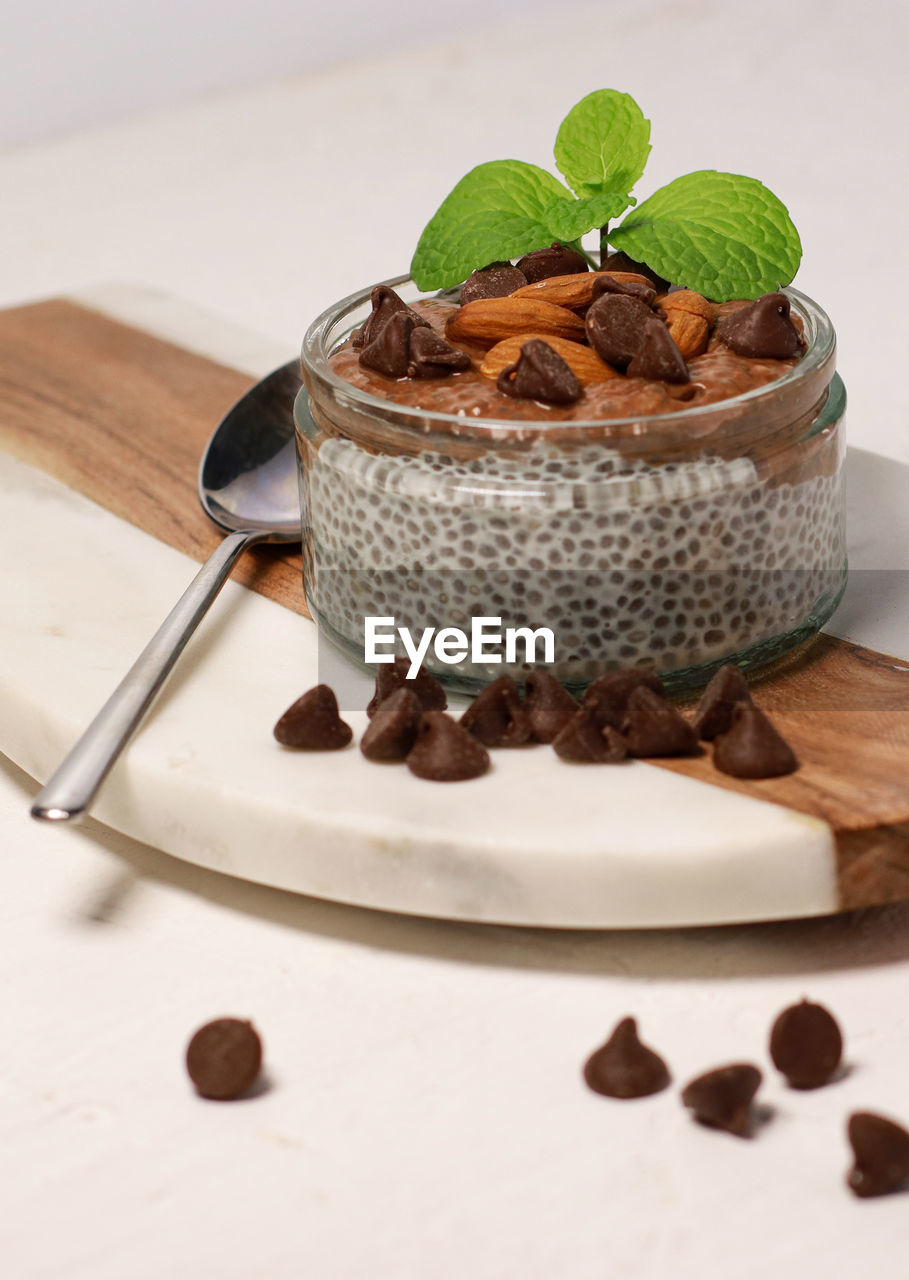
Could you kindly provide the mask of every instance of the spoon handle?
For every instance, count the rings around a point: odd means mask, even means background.
[[[266,536],[260,532],[235,532],[226,537],[200,570],[145,649],[34,801],[30,814],[35,819],[60,822],[78,819],[85,814],[101,784],[146,713],[182,651],[232,571],[234,564],[246,549]]]

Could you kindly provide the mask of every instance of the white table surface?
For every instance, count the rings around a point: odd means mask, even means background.
[[[808,923],[692,931],[569,935],[423,922],[290,897],[190,868],[91,824],[77,832],[40,828],[25,817],[33,782],[0,760],[2,964],[0,1062],[0,1249],[4,1276],[59,1280],[185,1277],[579,1278],[632,1277],[692,1280],[906,1275],[909,1197],[860,1204],[844,1189],[846,1114],[867,1107],[907,1121],[909,906]],[[654,121],[654,155],[641,194],[687,168],[724,167],[760,176],[788,202],[807,249],[797,284],[826,304],[839,330],[853,444],[909,461],[904,371],[908,266],[901,248],[906,195],[904,51],[909,24],[902,4],[815,1],[753,5],[658,2],[559,10],[558,23],[460,33],[450,47],[264,88],[0,156],[3,305],[120,280],[161,287],[294,348],[311,314],[340,294],[400,270],[433,206],[471,163],[508,154],[547,164],[555,123],[579,95],[606,84],[633,91]],[[765,1097],[777,1114],[750,1144],[692,1126],[673,1092],[632,1105],[595,1098],[578,1082],[582,1059],[627,1012],[671,1062],[677,1084],[709,1065],[749,1057],[768,1069]],[[196,1025],[223,1012],[252,1017],[265,1037],[270,1089],[233,1107],[196,1100],[181,1070],[182,1047]],[[765,1037],[775,1011],[805,994],[826,1002],[844,1022],[850,1071],[839,1084],[806,1096],[784,1089],[766,1062]]]

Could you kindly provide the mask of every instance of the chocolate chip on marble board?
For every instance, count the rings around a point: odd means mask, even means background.
[[[460,724],[486,747],[518,746],[527,743],[531,737],[531,724],[518,688],[511,676],[503,675],[491,683],[477,695],[461,717]]]
[[[847,1185],[859,1198],[869,1198],[904,1190],[909,1186],[909,1133],[903,1126],[879,1114],[868,1112],[856,1112],[849,1116],[847,1127],[848,1139],[853,1150],[854,1164],[847,1176]]]
[[[626,368],[627,377],[638,377],[653,381],[661,381],[673,384],[682,384],[690,381],[690,374],[686,363],[677,345],[663,322],[653,315],[645,325],[640,346]]]
[[[379,704],[361,739],[360,748],[364,756],[372,761],[389,762],[404,761],[415,743],[424,708],[412,689],[402,685]]]
[[[260,1072],[262,1061],[262,1042],[251,1022],[231,1017],[222,1017],[206,1024],[196,1031],[188,1044],[185,1058],[187,1071],[198,1093],[205,1098],[222,1101],[233,1100],[240,1097],[250,1089]]]
[[[358,350],[368,346],[378,335],[393,314],[407,314],[412,318],[416,326],[429,327],[427,320],[407,306],[395,291],[386,285],[376,285],[371,292],[372,311],[362,326],[351,334],[351,345]]]
[[[368,344],[359,351],[358,361],[360,365],[390,378],[402,378],[408,376],[410,364],[410,343],[411,335],[417,326],[413,317],[408,311],[398,311],[391,316]]]
[[[530,339],[523,344],[518,360],[500,372],[496,385],[499,391],[516,398],[529,399],[555,404],[573,404],[580,398],[583,389],[577,377],[561,356],[547,343],[540,339]]]
[[[322,751],[342,749],[350,743],[353,735],[351,728],[340,718],[336,696],[329,686],[321,684],[306,692],[285,711],[274,727],[274,736],[282,746],[303,750]]]
[[[592,297],[591,302],[606,293],[612,293],[635,297],[650,308],[656,299],[656,290],[652,287],[636,281],[620,281],[608,272],[599,271],[594,275]]]
[[[614,1098],[632,1099],[655,1095],[668,1087],[671,1077],[665,1061],[653,1050],[641,1042],[638,1036],[636,1020],[627,1016],[618,1023],[609,1039],[588,1058],[583,1070],[585,1082],[594,1092]]]
[[[603,728],[608,724],[617,730],[621,729],[630,696],[636,688],[645,687],[661,697],[665,695],[666,691],[661,679],[655,672],[639,668],[631,668],[607,673],[594,680],[587,688],[583,700],[584,706],[592,707],[598,727]]]
[[[445,710],[447,706],[447,697],[441,684],[421,666],[414,677],[410,680],[408,673],[411,664],[410,659],[403,657],[396,657],[392,663],[381,663],[378,667],[374,694],[366,709],[368,717],[372,718],[380,704],[399,688],[406,687],[412,690],[418,698],[424,710]]]
[[[552,741],[553,750],[565,762],[581,764],[619,763],[628,757],[626,745],[620,734],[608,724],[601,730],[592,707],[580,706]]]
[[[630,755],[637,757],[660,757],[695,754],[699,751],[697,738],[691,726],[673,705],[645,686],[638,686],[629,697],[622,729],[622,733]]]
[[[639,299],[626,294],[604,293],[588,309],[585,321],[586,333],[591,346],[607,363],[620,370],[624,371],[643,345],[646,326],[656,319],[651,309]]]
[[[731,725],[727,732],[719,735],[714,742],[713,764],[717,769],[733,777],[757,779],[781,776],[795,771],[799,765],[797,757],[766,715],[750,701],[739,701],[733,708]]]
[[[813,1089],[828,1083],[835,1073],[842,1059],[843,1045],[842,1033],[835,1018],[824,1006],[806,1000],[802,1001],[783,1010],[776,1019],[771,1030],[769,1045],[770,1056],[776,1068],[785,1076],[792,1087],[799,1089]]]
[[[454,346],[430,327],[417,327],[411,332],[409,340],[409,362],[406,376],[418,378],[437,378],[464,371],[471,367],[471,360],[466,352]]]
[[[518,260],[517,267],[525,275],[528,284],[562,275],[575,274],[589,271],[589,263],[584,256],[558,241],[554,241],[549,247],[531,252]]]
[[[474,300],[507,296],[528,283],[528,279],[520,269],[507,262],[500,262],[472,272],[461,288],[460,299],[462,305]]]
[[[752,1103],[762,1080],[762,1072],[755,1065],[735,1063],[709,1071],[691,1081],[683,1090],[681,1095],[683,1104],[692,1111],[694,1118],[703,1125],[722,1130],[741,1137],[749,1136],[752,1123]]]
[[[782,292],[767,293],[746,306],[727,315],[717,324],[716,337],[738,355],[753,358],[785,359],[798,355],[802,346],[801,338],[791,319],[791,303]]]
[[[750,689],[738,668],[728,664],[717,671],[704,689],[693,716],[692,727],[701,740],[711,741],[731,727],[733,709],[738,702],[751,701]]]
[[[441,711],[424,712],[415,742],[406,760],[408,768],[419,778],[443,782],[469,780],[480,776],[488,770],[490,761],[487,751],[471,733],[449,715]]]
[[[579,708],[577,702],[558,680],[547,671],[540,669],[529,672],[525,682],[525,708],[529,719],[533,741],[550,744]]]

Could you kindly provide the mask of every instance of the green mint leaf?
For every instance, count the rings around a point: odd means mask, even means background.
[[[575,200],[553,200],[544,212],[544,221],[551,231],[548,242],[555,239],[565,242],[577,240],[587,232],[601,226],[620,215],[634,200],[628,195],[606,192],[602,194]]]
[[[642,174],[650,151],[650,125],[632,96],[613,90],[604,89],[589,94],[573,107],[559,127],[554,150],[557,167],[579,197],[589,197],[605,192],[629,192]]]
[[[444,289],[460,283],[475,269],[495,260],[511,258],[548,245],[557,235],[548,225],[547,214],[558,203],[574,203],[571,194],[553,175],[532,164],[514,160],[486,162],[470,171],[452,190],[422,232],[411,266],[411,274],[420,290]]]
[[[619,227],[610,229],[609,242],[673,282],[687,286],[716,301],[757,297],[792,281],[801,259],[800,239],[783,203],[757,180],[739,175],[707,170],[687,174],[661,188],[629,214]]]

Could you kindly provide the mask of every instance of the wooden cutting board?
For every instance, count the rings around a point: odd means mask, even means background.
[[[215,423],[253,381],[251,377],[72,300],[58,299],[0,312],[0,451],[44,473],[160,542],[201,562],[220,538],[199,507],[194,486],[200,453]],[[791,777],[755,782],[734,780],[714,771],[709,756],[643,765],[655,779],[663,771],[702,782],[711,790],[731,791],[819,821],[829,829],[835,861],[836,905],[844,909],[909,897],[909,665],[901,659],[824,635],[813,645],[755,680],[756,700],[772,714],[803,763]],[[262,548],[245,557],[234,579],[287,610],[306,616],[299,554]],[[600,787],[603,771],[591,770],[584,785]],[[404,902],[401,909],[436,910],[432,905]],[[16,755],[0,731],[0,747]],[[532,918],[527,923],[574,923]],[[352,892],[337,895],[363,901]]]

